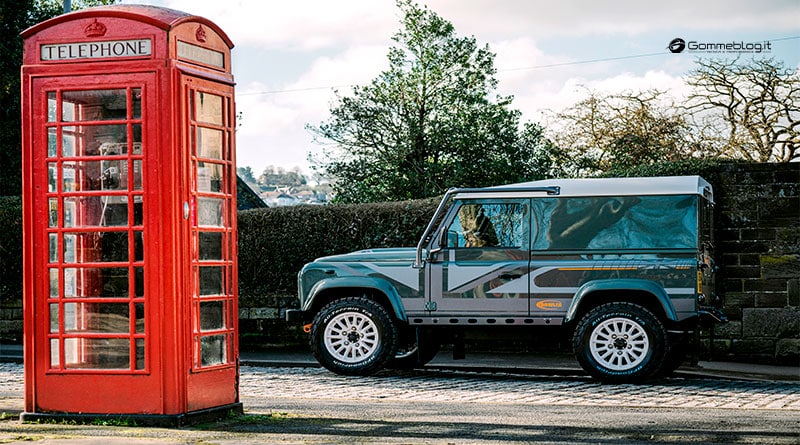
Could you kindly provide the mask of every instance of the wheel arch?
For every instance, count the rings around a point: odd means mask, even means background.
[[[349,277],[321,280],[311,290],[303,308],[304,312],[314,314],[327,304],[336,299],[351,296],[364,295],[368,298],[382,305],[397,321],[407,322],[407,316],[400,297],[395,288],[385,280],[372,277]]]
[[[626,302],[636,304],[646,308],[668,323],[676,323],[678,319],[677,313],[666,290],[659,284],[648,280],[629,279],[619,280],[612,279],[593,281],[585,284],[577,291],[567,312],[564,320],[565,324],[574,324],[593,308],[605,303],[614,302]]]

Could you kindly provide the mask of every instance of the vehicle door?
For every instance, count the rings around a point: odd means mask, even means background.
[[[522,316],[528,315],[529,283],[527,277],[530,259],[529,246],[529,199],[456,199],[444,222],[439,241],[441,250],[430,265],[429,308],[435,309],[434,314],[462,315],[491,315],[504,314]]]

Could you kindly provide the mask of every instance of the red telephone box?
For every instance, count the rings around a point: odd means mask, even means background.
[[[212,21],[181,12],[152,6],[118,5],[81,10],[48,20],[25,31],[22,75],[24,228],[25,419],[115,414],[180,424],[191,418],[242,409],[238,397],[236,201],[234,84],[230,67],[232,42]]]

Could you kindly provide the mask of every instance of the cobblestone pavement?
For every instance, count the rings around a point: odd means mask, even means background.
[[[716,408],[770,410],[800,410],[800,384],[792,383],[703,379],[667,379],[644,385],[604,385],[587,378],[547,377],[461,372],[423,371],[399,372],[384,372],[372,377],[343,377],[318,368],[266,368],[241,367],[240,396],[247,407],[247,398],[279,397],[352,401],[359,400],[478,403],[504,403],[542,405],[683,408]]]
[[[276,368],[242,367],[240,381],[241,400],[248,406],[248,399],[279,398],[354,401],[397,401],[477,403],[617,407],[706,408],[763,410],[789,410],[800,411],[800,384],[779,382],[673,378],[642,385],[603,385],[588,378],[576,377],[549,377],[445,371],[384,372],[372,377],[342,377],[319,368]],[[20,364],[0,363],[0,410],[22,410],[23,382],[23,370]]]

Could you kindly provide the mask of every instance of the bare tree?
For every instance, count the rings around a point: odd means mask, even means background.
[[[771,59],[753,59],[741,64],[739,60],[711,59],[697,59],[697,68],[690,73],[687,82],[694,90],[685,104],[703,137],[716,141],[717,154],[737,159],[744,159],[757,162],[787,162],[800,158],[800,72],[795,69],[787,69],[782,62]]]
[[[585,175],[605,171],[613,167],[628,167],[636,165],[681,159],[691,157],[695,151],[690,128],[665,92],[652,89],[640,92],[626,92],[608,95],[590,91],[585,99],[555,115],[557,132],[553,137],[559,147],[571,153],[571,160],[574,164],[574,175]]]

